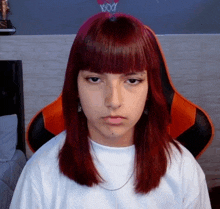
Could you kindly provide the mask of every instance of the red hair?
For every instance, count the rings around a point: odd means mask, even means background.
[[[88,138],[87,118],[83,112],[78,113],[78,104],[79,100],[78,96],[77,79],[79,71],[84,69],[99,73],[121,73],[147,71],[149,88],[147,101],[145,106],[148,110],[148,115],[143,114],[135,126],[134,138],[135,150],[135,192],[145,194],[158,187],[161,179],[166,173],[168,162],[167,153],[170,159],[171,143],[182,153],[180,146],[171,137],[168,133],[168,127],[170,120],[170,115],[168,109],[168,105],[162,87],[160,70],[161,66],[165,66],[163,58],[154,33],[135,18],[129,15],[121,14],[115,14],[116,20],[111,22],[109,13],[99,13],[88,20],[83,24],[76,36],[70,52],[62,95],[62,102],[66,133],[67,133],[65,143],[59,153],[59,168],[62,173],[81,185],[86,185],[90,187],[99,183],[103,180],[99,174],[92,160]]]

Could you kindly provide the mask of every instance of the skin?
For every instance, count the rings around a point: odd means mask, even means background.
[[[135,75],[124,76],[123,74],[98,74],[84,70],[79,72],[77,81],[79,97],[85,116],[86,114],[89,133],[89,137],[94,141],[105,146],[118,147],[125,147],[133,144],[134,132],[134,127],[139,120],[144,110],[148,91],[147,71],[144,71]],[[119,126],[111,126],[102,118],[110,115],[119,115],[127,118],[122,120],[122,124]],[[137,81],[140,79],[144,80],[141,82]]]

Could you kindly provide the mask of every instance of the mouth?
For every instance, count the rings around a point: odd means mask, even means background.
[[[127,118],[120,116],[113,116],[115,117],[109,116],[111,117],[107,116],[109,117],[104,117],[104,120],[110,125],[121,125],[123,120]]]

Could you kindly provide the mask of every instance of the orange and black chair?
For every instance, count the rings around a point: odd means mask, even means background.
[[[161,65],[161,72],[162,84],[163,88],[169,107],[169,111],[171,115],[171,123],[169,127],[170,135],[177,140],[191,152],[193,156],[197,159],[204,153],[211,143],[213,139],[214,135],[214,127],[212,123],[210,118],[206,112],[198,106],[189,101],[185,98],[179,93],[177,91],[171,81],[164,57],[163,53],[162,55],[164,61]],[[53,102],[45,107],[36,114],[33,118],[29,124],[26,135],[26,139],[29,147],[34,152],[38,149],[45,143],[53,137],[61,133],[64,129],[64,121],[62,111],[62,94]],[[160,45],[156,37],[155,37],[160,48],[161,52],[162,52]]]

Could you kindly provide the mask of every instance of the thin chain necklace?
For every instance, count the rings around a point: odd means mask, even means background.
[[[125,183],[125,184],[120,187],[116,189],[109,189],[104,187],[100,185],[99,186],[104,189],[110,191],[115,191],[119,190],[125,186],[129,181],[132,177],[134,173],[134,170],[129,178]]]
[[[125,186],[129,181],[132,177],[134,173],[134,169],[131,175],[125,183],[120,187],[116,189],[109,189],[102,186],[98,184],[98,186],[108,191],[115,191],[119,190]],[[98,160],[98,158],[95,153],[95,151],[93,147],[92,142],[90,142],[91,146],[92,146],[93,152],[97,160]]]

